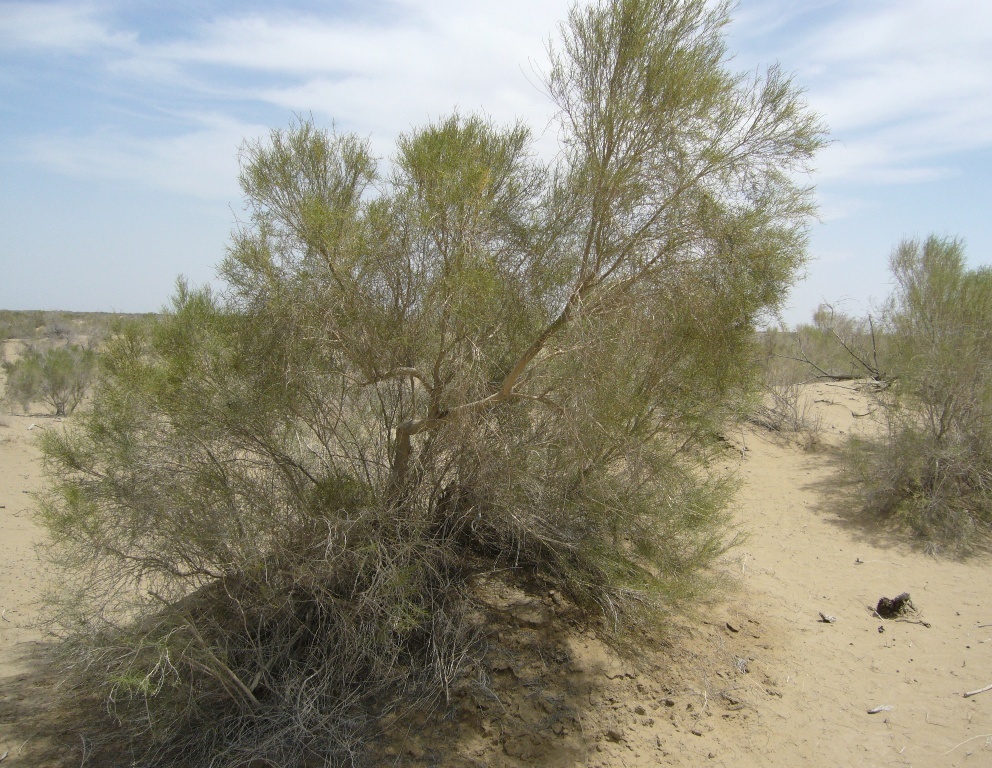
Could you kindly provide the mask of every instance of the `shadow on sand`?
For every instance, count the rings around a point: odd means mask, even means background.
[[[57,704],[59,697],[59,681],[54,660],[54,644],[45,642],[30,642],[20,644],[10,660],[15,671],[0,679],[0,755],[7,753],[2,766],[42,766],[56,768],[80,765],[84,752],[84,742],[60,714]]]

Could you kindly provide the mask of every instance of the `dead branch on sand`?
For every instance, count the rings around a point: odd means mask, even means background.
[[[990,684],[974,691],[966,692],[963,695],[964,698],[968,698],[988,691],[992,690],[992,684]]]

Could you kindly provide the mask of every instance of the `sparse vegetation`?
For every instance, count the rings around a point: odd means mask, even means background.
[[[31,339],[36,338],[40,330],[44,325],[44,311],[17,311],[0,309],[0,341],[8,339]]]
[[[882,389],[891,383],[892,375],[884,369],[883,362],[886,358],[886,337],[884,325],[871,315],[861,318],[851,316],[828,304],[821,304],[813,314],[812,323],[801,324],[792,331],[772,328],[762,332],[763,366],[771,380],[780,385],[815,380],[845,381],[850,380],[872,380]]]
[[[901,243],[890,258],[896,288],[887,308],[888,358],[897,384],[877,394],[884,413],[884,432],[879,438],[865,437],[851,442],[850,467],[860,481],[869,511],[898,515],[934,546],[968,547],[988,533],[992,522],[992,335],[992,269],[967,270],[960,241],[932,236],[923,241],[912,240]]]
[[[892,377],[884,368],[886,335],[879,322],[870,314],[861,318],[854,317],[839,311],[829,304],[821,304],[814,313],[812,325],[800,325],[796,332],[797,348],[794,359],[804,364],[812,373],[814,378],[838,381],[853,380],[872,380],[880,387],[888,386]]]
[[[155,316],[151,313],[141,314],[24,310],[8,310],[0,309],[0,342],[10,339],[17,339],[29,344],[76,342],[82,341],[91,345],[95,345],[112,332],[115,323],[123,319],[150,321]]]
[[[722,422],[755,389],[754,325],[778,305],[804,256],[810,191],[790,181],[822,143],[821,127],[787,77],[774,68],[758,78],[729,73],[722,32],[728,9],[698,0],[618,0],[572,10],[545,83],[557,110],[562,150],[550,168],[535,161],[526,127],[499,128],[483,118],[454,116],[401,137],[392,169],[381,175],[363,140],[302,123],[243,149],[241,179],[250,212],[221,269],[228,286],[222,298],[180,284],[171,313],[151,327],[127,326],[107,343],[100,385],[77,430],[43,435],[52,489],[41,504],[53,561],[67,577],[55,599],[57,622],[79,690],[107,702],[138,761],[147,764],[354,764],[383,715],[430,708],[486,681],[467,674],[487,639],[487,609],[473,597],[473,576],[495,572],[528,591],[555,589],[586,616],[606,616],[615,627],[679,599],[725,546],[728,479],[705,471],[705,450]]]

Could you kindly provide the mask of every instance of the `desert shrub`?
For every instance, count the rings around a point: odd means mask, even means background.
[[[799,325],[796,330],[797,359],[806,365],[814,378],[837,380],[869,379],[886,386],[892,378],[885,369],[884,362],[886,358],[886,337],[883,325],[870,315],[855,317],[839,311],[829,304],[821,304],[814,312],[811,324]]]
[[[859,381],[858,387],[871,392],[883,391],[891,385],[894,375],[889,369],[888,342],[885,326],[870,315],[859,318],[838,311],[830,304],[821,304],[813,314],[812,323],[801,324],[792,330],[782,327],[765,328],[757,335],[756,358],[763,377],[763,396],[754,402],[745,416],[749,422],[783,436],[809,449],[819,446],[823,428],[822,421],[807,394],[806,384],[818,380],[841,381]]]
[[[790,81],[774,68],[760,78],[729,73],[722,33],[727,8],[699,1],[620,0],[572,10],[546,78],[563,146],[551,166],[537,161],[525,126],[497,127],[482,117],[453,116],[402,136],[390,170],[380,173],[363,140],[302,122],[243,149],[241,180],[250,213],[223,262],[224,294],[178,286],[172,311],[150,326],[126,326],[107,343],[99,386],[77,429],[43,436],[51,487],[41,513],[66,582],[55,597],[56,621],[81,686],[107,700],[142,762],[215,765],[351,763],[382,714],[431,707],[468,682],[465,671],[484,638],[484,610],[473,604],[472,575],[497,571],[534,589],[553,586],[581,609],[621,625],[641,610],[657,610],[684,593],[725,545],[728,480],[705,470],[706,441],[754,387],[754,325],[778,305],[803,258],[811,191],[792,182],[822,142],[821,129]]]
[[[899,515],[932,545],[969,546],[992,525],[992,336],[992,269],[967,270],[960,241],[932,236],[923,241],[903,241],[893,253],[890,264],[896,287],[886,312],[889,335],[888,354],[897,385],[879,394],[885,424],[881,436],[860,438],[851,446],[852,466],[861,481],[868,509]]]
[[[51,348],[42,351],[29,346],[16,361],[3,361],[2,365],[6,375],[5,399],[17,403],[25,410],[34,402],[44,402],[52,408],[56,416],[65,416],[72,413],[85,396],[91,384],[95,370],[96,353],[91,349],[73,345]]]
[[[55,341],[69,341],[75,334],[74,323],[68,313],[54,312],[45,312],[43,319],[43,332],[46,338]]]
[[[756,335],[755,346],[755,363],[762,372],[765,387],[798,384],[812,379],[809,366],[796,356],[798,351],[798,338],[796,332],[781,324],[760,330]]]
[[[0,341],[8,339],[33,339],[44,324],[44,311],[20,311],[0,309]]]

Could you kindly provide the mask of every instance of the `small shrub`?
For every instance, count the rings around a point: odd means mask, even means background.
[[[46,312],[44,316],[44,324],[43,331],[46,338],[55,341],[69,342],[74,335],[74,322],[66,313],[54,312]]]
[[[763,385],[759,397],[746,412],[745,417],[748,422],[781,436],[807,449],[818,447],[823,429],[822,420],[806,392],[806,384],[816,376],[811,375],[810,366],[796,355],[798,339],[797,334],[784,329],[770,328],[760,333],[758,341],[758,364],[763,376]]]
[[[95,373],[96,353],[91,349],[71,345],[63,347],[51,348],[43,351],[30,347],[14,362],[4,361],[2,365],[6,374],[6,400],[19,403],[22,409],[27,410],[31,403],[40,401],[49,405],[57,416],[62,417],[71,414],[87,393]]]

